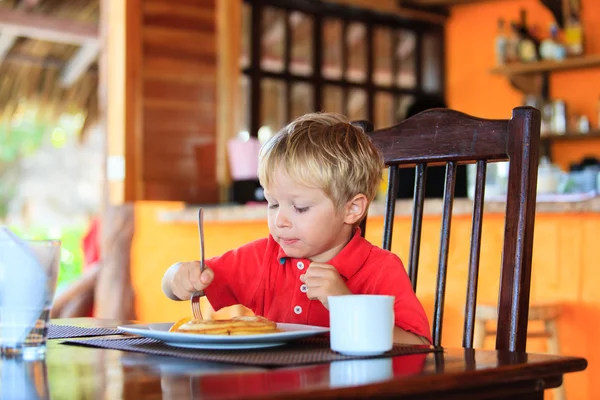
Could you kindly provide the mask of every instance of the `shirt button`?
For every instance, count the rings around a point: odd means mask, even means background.
[[[295,306],[294,309],[294,313],[297,314],[301,314],[302,312],[302,308],[299,306]]]
[[[307,292],[307,288],[306,284],[302,284],[300,288],[301,292],[305,293]]]
[[[297,263],[297,267],[299,270],[303,270],[304,268],[304,263],[300,261],[300,262]]]

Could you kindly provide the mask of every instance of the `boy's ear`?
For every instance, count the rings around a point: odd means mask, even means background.
[[[358,223],[363,217],[367,210],[368,200],[364,194],[358,194],[347,202],[345,208],[345,217],[344,221],[346,224],[353,225]]]

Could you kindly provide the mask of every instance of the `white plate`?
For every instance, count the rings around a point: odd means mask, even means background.
[[[177,347],[204,349],[240,349],[261,348],[279,346],[294,340],[308,337],[329,332],[329,328],[297,324],[279,323],[277,325],[283,332],[255,335],[238,335],[234,336],[214,335],[203,335],[172,332],[167,332],[174,323],[153,323],[151,324],[139,324],[118,326],[118,329],[128,333],[159,340],[165,342],[165,344]]]

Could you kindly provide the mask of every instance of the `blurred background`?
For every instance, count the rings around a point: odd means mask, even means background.
[[[14,1],[2,0],[0,6],[0,222],[8,225],[16,232],[29,238],[57,238],[63,241],[62,259],[59,286],[63,287],[80,276],[83,265],[82,239],[89,228],[91,218],[99,213],[102,196],[104,145],[104,132],[98,128],[98,75],[97,60],[99,48],[98,32],[99,2],[83,0],[63,1]]]

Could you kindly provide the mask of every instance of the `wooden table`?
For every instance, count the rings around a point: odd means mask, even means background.
[[[46,361],[27,365],[38,391],[46,394],[43,398],[177,399],[184,398],[220,399],[281,398],[289,399],[306,398],[380,398],[385,397],[419,399],[503,399],[543,399],[543,390],[559,386],[565,373],[584,370],[588,364],[584,358],[518,353],[457,349],[447,349],[443,352],[378,359],[345,361],[292,368],[270,369],[192,361],[182,359],[59,344],[62,339],[49,341]],[[62,319],[52,323],[83,326],[114,327],[118,325],[117,321],[86,319]],[[7,361],[0,361],[1,369]]]

